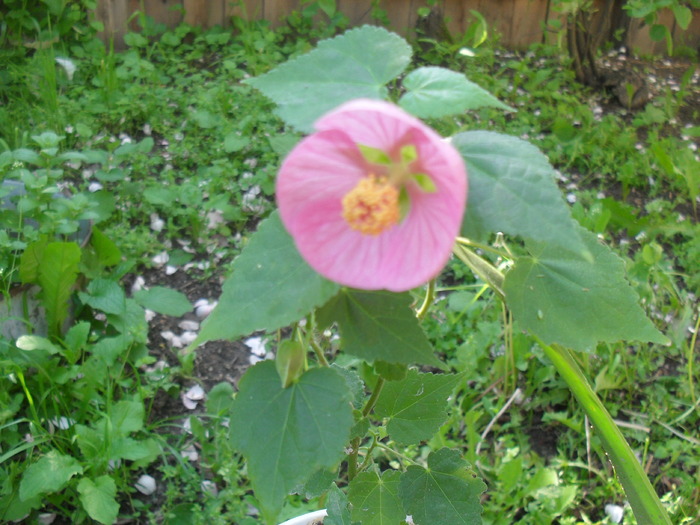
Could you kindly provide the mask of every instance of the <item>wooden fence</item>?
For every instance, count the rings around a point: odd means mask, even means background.
[[[97,0],[96,18],[104,23],[105,30],[103,35],[105,40],[114,37],[116,48],[123,47],[122,37],[127,30],[136,28],[128,22],[132,14],[140,10],[158,22],[172,28],[182,22],[203,27],[228,26],[232,16],[269,20],[273,26],[279,25],[292,11],[300,9],[305,2],[295,0]],[[552,20],[561,20],[561,16],[552,6],[552,0],[438,0],[437,5],[447,22],[448,29],[454,34],[462,33],[474,20],[470,10],[476,10],[483,15],[490,27],[502,35],[501,44],[511,48],[522,48],[533,43],[555,38],[554,33],[545,29]],[[418,9],[427,6],[426,0],[380,0],[377,5],[387,13],[391,29],[403,35],[412,35],[418,16]],[[649,36],[649,28],[640,21],[634,19],[627,22],[626,44],[633,49],[646,54],[663,54],[666,48],[665,42],[653,42]],[[685,31],[678,27],[671,12],[667,10],[661,14],[660,20],[668,25],[676,43],[696,47],[700,44],[700,16],[695,12],[689,29]],[[372,17],[373,0],[336,0],[337,9],[348,17],[351,26],[375,22]]]

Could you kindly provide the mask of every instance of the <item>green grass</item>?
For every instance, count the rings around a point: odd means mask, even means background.
[[[186,244],[194,253],[176,252],[180,258],[210,261],[206,276],[221,275],[255,226],[274,206],[274,178],[280,159],[298,139],[273,115],[271,102],[240,82],[310,48],[313,37],[324,36],[298,16],[293,25],[273,32],[266,24],[236,21],[234,33],[181,26],[170,31],[128,35],[129,49],[118,54],[91,40],[70,50],[78,67],[72,81],[55,65],[51,49],[16,61],[0,91],[0,149],[39,148],[33,137],[48,130],[64,137],[60,151],[100,152],[100,159],[65,168],[63,176],[76,194],[96,182],[114,199],[114,211],[100,226],[137,269],[149,264],[154,254]],[[439,46],[424,53],[423,61],[457,69],[519,111],[511,114],[487,110],[430,123],[445,135],[467,129],[490,129],[528,138],[542,149],[562,174],[561,187],[573,202],[574,217],[614,246],[627,265],[628,275],[653,320],[674,341],[670,347],[602,345],[579,361],[635,451],[678,524],[700,519],[699,364],[696,338],[700,284],[700,229],[697,220],[697,156],[689,150],[682,124],[668,125],[684,104],[683,96],[667,93],[636,114],[620,109],[598,116],[599,95],[577,84],[556,48],[537,46],[517,57],[484,45],[471,60]],[[446,274],[425,329],[451,368],[466,375],[455,412],[429,445],[459,447],[488,483],[484,521],[491,524],[606,523],[605,504],[624,505],[625,497],[601,445],[566,386],[541,351],[487,292],[455,262]],[[147,400],[160,391],[178,395],[177,378],[187,370],[168,369],[163,380],[138,368],[151,363],[143,333],[131,334],[130,349],[116,356],[120,371],[110,371],[92,355],[98,340],[86,342],[80,358],[66,369],[81,381],[75,384],[52,377],[66,363],[44,355],[40,364],[22,362],[12,341],[0,341],[0,407],[1,470],[13,488],[35,453],[56,450],[84,455],[85,440],[46,431],[46,420],[65,413],[84,426],[109,415],[117,399]],[[162,484],[162,513],[194,523],[245,523],[251,497],[240,458],[230,447],[217,412],[186,437],[165,422],[123,431],[123,438],[162,443],[163,454],[151,460]],[[146,465],[125,460],[117,474],[121,516],[153,521],[160,513],[134,492],[132,480]],[[76,523],[87,520],[74,485],[49,497],[50,510]],[[179,451],[191,441],[199,443],[201,470],[180,457]],[[123,321],[108,319],[100,337],[126,334]],[[205,478],[216,483],[219,494],[202,493],[201,482]],[[36,447],[23,449],[23,433],[34,432]],[[96,475],[109,472],[102,456],[91,468]],[[115,268],[110,275],[117,282],[129,268]],[[153,233],[153,218],[163,220],[163,229]],[[8,486],[1,486],[0,501],[7,502]],[[406,452],[427,457],[426,447]],[[106,386],[87,377],[108,378]],[[471,283],[454,290],[452,281]],[[634,520],[627,506],[624,523]],[[304,506],[298,497],[289,505]]]

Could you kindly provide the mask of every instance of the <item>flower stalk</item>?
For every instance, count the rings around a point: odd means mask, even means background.
[[[671,525],[671,521],[643,469],[626,440],[611,416],[591,386],[583,372],[569,350],[558,345],[548,345],[533,335],[585,411],[600,437],[604,448],[611,460],[628,498],[638,523],[646,525]],[[500,270],[457,242],[452,251],[461,260],[477,275],[487,283],[505,300],[503,285],[505,277]]]
[[[555,345],[547,345],[537,338],[538,343],[556,368],[588,415],[591,422],[595,427],[605,449],[611,460],[628,498],[638,523],[649,525],[671,525],[671,521],[643,469],[626,440],[590,384],[568,349]]]

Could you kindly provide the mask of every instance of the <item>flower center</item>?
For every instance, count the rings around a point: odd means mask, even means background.
[[[342,202],[343,210],[342,215],[351,228],[367,235],[377,235],[397,224],[400,218],[399,189],[388,183],[386,177],[379,177],[372,174],[360,180],[358,184],[348,193],[344,196]]]

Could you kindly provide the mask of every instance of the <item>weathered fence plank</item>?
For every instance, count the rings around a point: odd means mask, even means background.
[[[123,47],[123,37],[127,30],[138,30],[138,25],[128,22],[130,16],[140,8],[157,22],[172,28],[183,21],[192,25],[206,27],[230,25],[231,16],[240,16],[251,20],[266,19],[276,28],[292,11],[302,8],[302,0],[97,0],[96,18],[104,24],[103,40],[107,41],[113,36],[116,48]],[[478,11],[487,21],[490,31],[497,31],[501,36],[501,44],[507,47],[523,48],[532,43],[555,40],[552,33],[542,29],[553,20],[563,20],[562,15],[553,8],[551,0],[438,0],[435,4],[445,18],[449,31],[456,35],[466,30],[474,20],[470,10]],[[378,7],[386,11],[391,29],[403,35],[413,36],[417,21],[419,8],[429,6],[427,0],[381,0]],[[649,28],[639,20],[632,18],[627,33],[627,45],[632,49],[645,54],[663,54],[666,50],[666,42],[653,42],[649,36]],[[700,11],[695,10],[689,31],[684,31],[676,24],[670,9],[660,13],[659,21],[670,27],[674,42],[696,48],[700,43]],[[373,0],[336,0],[337,8],[347,16],[351,27],[372,22]],[[181,4],[185,15],[176,7]]]

